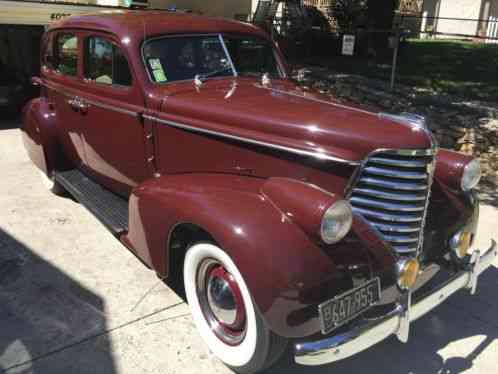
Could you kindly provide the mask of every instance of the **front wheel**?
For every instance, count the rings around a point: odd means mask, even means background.
[[[285,350],[288,340],[278,336],[266,327],[260,313],[254,303],[247,286],[241,274],[232,260],[224,251],[215,245],[208,243],[201,243],[191,246],[187,251],[184,263],[184,280],[186,296],[192,313],[194,322],[201,336],[212,352],[228,366],[240,373],[253,373],[262,370],[275,362]]]

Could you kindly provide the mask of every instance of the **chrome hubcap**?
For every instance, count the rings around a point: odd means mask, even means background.
[[[242,341],[245,335],[246,321],[245,307],[240,290],[233,276],[217,261],[213,259],[207,259],[200,265],[197,277],[197,291],[202,311],[207,322],[217,337],[224,342],[230,345],[237,345]]]
[[[222,323],[227,325],[231,325],[235,323],[237,314],[236,305],[236,301],[232,290],[227,280],[217,276],[211,276],[208,281],[207,294],[209,306],[217,320]]]

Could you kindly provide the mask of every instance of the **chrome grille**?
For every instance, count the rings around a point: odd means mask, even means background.
[[[355,180],[353,187],[350,192],[350,202],[355,212],[360,214],[381,232],[384,238],[399,255],[416,254],[422,244],[423,232],[433,173],[433,150],[387,150],[373,153],[363,164]]]

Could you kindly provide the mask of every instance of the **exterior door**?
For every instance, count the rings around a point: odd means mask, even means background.
[[[83,93],[77,98],[80,116],[80,125],[85,143],[85,153],[86,157],[85,168],[99,182],[112,190],[125,196],[129,194],[132,188],[152,175],[152,170],[148,168],[146,157],[144,131],[141,121],[141,114],[145,110],[143,95],[139,85],[136,81],[130,65],[125,54],[117,41],[106,35],[87,33],[83,39]]]

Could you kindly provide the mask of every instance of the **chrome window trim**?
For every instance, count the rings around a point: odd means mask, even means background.
[[[231,67],[232,72],[234,77],[238,77],[238,73],[235,67],[231,56],[228,50],[224,40],[221,34],[218,34],[218,38],[227,57]]]
[[[161,119],[150,115],[144,115],[144,118],[153,121],[172,127],[181,129],[225,138],[263,147],[279,150],[303,156],[311,157],[325,161],[330,161],[347,164],[353,166],[361,165],[359,161],[355,161],[347,160],[336,157],[323,154],[318,152],[308,151],[296,148],[279,145],[272,143],[265,142],[253,139],[229,134],[225,133],[201,128],[173,121]]]

